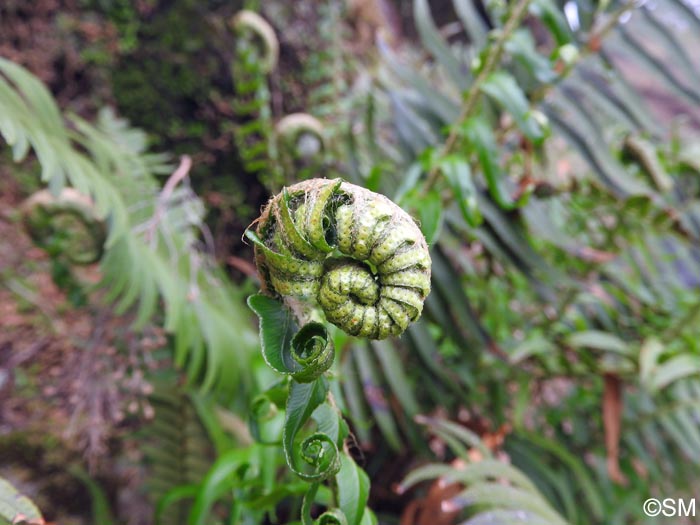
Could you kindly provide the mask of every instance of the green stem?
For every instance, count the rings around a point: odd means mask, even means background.
[[[500,63],[505,45],[512,34],[519,26],[532,0],[519,0],[512,9],[504,26],[496,38],[488,53],[483,66],[467,94],[462,105],[457,121],[453,125],[440,154],[429,173],[423,191],[424,195],[428,193],[436,183],[440,173],[439,161],[449,155],[456,146],[462,124],[473,115],[481,94],[481,86]]]
[[[536,103],[544,99],[551,90],[565,79],[582,59],[592,54],[597,53],[600,49],[602,40],[606,37],[609,32],[616,27],[620,19],[623,15],[636,7],[635,2],[629,2],[614,11],[598,30],[591,33],[588,37],[585,44],[577,56],[570,62],[566,66],[557,77],[551,82],[543,85],[533,92],[531,99],[531,103]]]
[[[313,525],[313,519],[311,516],[311,509],[313,505],[316,494],[320,485],[319,483],[312,483],[303,500],[301,516],[303,525]]]
[[[485,63],[470,89],[462,106],[459,117],[453,125],[437,160],[430,169],[423,191],[424,196],[435,186],[440,174],[439,161],[451,153],[457,143],[461,126],[466,120],[472,116],[481,94],[481,86],[500,63],[504,48],[507,41],[520,24],[526,12],[531,0],[521,0],[513,8],[505,25],[490,50]],[[617,24],[620,18],[626,13],[637,6],[633,1],[623,5],[614,12],[610,16],[598,30],[590,34],[586,43],[577,57],[568,64],[555,80],[542,86],[532,94],[531,99],[532,104],[540,101],[557,85],[568,76],[577,64],[585,57],[598,51],[602,40]],[[451,199],[443,204],[449,204]]]

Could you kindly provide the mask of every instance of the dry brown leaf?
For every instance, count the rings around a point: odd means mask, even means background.
[[[619,461],[619,445],[621,429],[621,417],[623,405],[622,398],[622,388],[623,384],[619,376],[612,374],[604,374],[604,389],[603,404],[602,408],[605,437],[605,443],[607,455],[607,467],[608,473],[612,481],[623,486],[627,484],[627,479],[620,470]]]

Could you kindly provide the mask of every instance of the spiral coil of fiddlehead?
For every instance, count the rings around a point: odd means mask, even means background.
[[[307,113],[294,113],[284,117],[276,124],[275,131],[280,161],[286,173],[295,173],[299,179],[310,178],[310,174],[320,170],[323,164],[326,145],[323,126],[319,120]]]
[[[421,314],[424,301],[430,290],[431,261],[426,241],[417,225],[407,213],[387,198],[363,188],[340,180],[311,179],[286,188],[270,200],[257,222],[257,232],[245,232],[255,245],[256,263],[266,292],[275,295],[316,299],[330,322],[352,335],[376,339],[401,335]]]
[[[309,322],[299,329],[290,312],[277,301],[269,297],[259,294],[249,298],[248,303],[251,308],[261,319],[261,337],[263,356],[267,364],[279,373],[287,375],[299,383],[307,383],[312,382],[321,376],[332,366],[335,354],[332,340],[324,326],[316,322]],[[273,331],[276,335],[270,339],[269,331]]]
[[[242,10],[233,17],[232,24],[233,28],[238,34],[240,39],[244,39],[247,45],[254,46],[257,55],[260,61],[261,72],[265,73],[269,73],[274,70],[277,64],[279,56],[279,42],[272,27],[259,15],[252,11],[246,10]]]
[[[325,400],[329,384],[323,375],[332,365],[335,355],[333,343],[324,325],[314,322],[307,323],[299,329],[289,309],[276,299],[257,293],[248,299],[248,304],[260,319],[261,348],[266,363],[274,370],[289,377],[272,386],[255,399],[251,407],[251,432],[259,442],[271,443],[270,438],[279,427],[279,411],[284,409],[285,419],[282,440],[287,463],[291,470],[304,479],[312,481],[322,480],[334,475],[339,467],[339,445],[342,440],[338,435],[330,436],[323,432],[316,432],[304,439],[298,438],[308,419],[322,417],[316,410]],[[337,419],[338,415],[332,410],[325,418]]]
[[[234,52],[234,59],[231,66],[236,97],[231,105],[236,118],[236,124],[233,128],[233,136],[236,147],[246,171],[253,174],[259,174],[262,182],[269,188],[279,188],[281,176],[275,162],[276,155],[274,141],[272,137],[272,122],[269,90],[266,77],[276,68],[279,52],[279,43],[273,29],[262,17],[251,11],[243,10],[233,18],[231,24],[237,36]]]
[[[26,230],[36,245],[47,251],[51,255],[64,257],[73,265],[88,265],[99,261],[103,255],[106,232],[105,224],[98,216],[91,200],[72,188],[64,188],[56,197],[47,190],[39,191],[27,199],[22,206],[23,223]]]

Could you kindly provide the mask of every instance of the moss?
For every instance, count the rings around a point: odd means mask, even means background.
[[[202,140],[206,127],[202,125],[194,129],[188,128],[187,122],[198,109],[208,104],[212,86],[229,83],[214,52],[207,47],[213,44],[205,40],[211,33],[211,29],[202,19],[202,14],[183,0],[174,4],[162,17],[157,17],[150,23],[142,26],[139,48],[123,57],[112,75],[114,93],[118,106],[133,123],[148,130],[166,141],[189,139]],[[209,127],[215,127],[215,122],[209,122]]]
[[[227,23],[242,6],[244,1],[153,0],[139,4],[126,0],[93,0],[93,7],[109,18],[119,32],[120,54],[110,72],[114,99],[120,113],[137,126],[148,132],[155,148],[179,154],[190,154],[193,158],[192,178],[194,189],[201,195],[213,195],[209,203],[213,209],[208,221],[219,237],[218,254],[234,253],[241,250],[240,232],[252,219],[253,212],[265,199],[263,191],[254,174],[245,172],[234,144],[232,133],[233,116],[230,109],[234,98],[234,90],[230,66],[233,56],[235,38]]]
[[[234,37],[224,23],[238,7],[236,1],[221,7],[220,2],[200,2],[195,0],[151,1],[138,8],[126,0],[101,2],[108,5],[101,10],[118,29],[121,55],[111,73],[114,97],[120,111],[135,125],[150,132],[159,147],[172,149],[177,153],[188,153],[211,149],[209,144],[223,133],[222,124],[225,120],[213,97],[216,93],[232,94],[233,90],[228,65]],[[204,156],[207,163],[214,164],[221,160],[219,154]]]

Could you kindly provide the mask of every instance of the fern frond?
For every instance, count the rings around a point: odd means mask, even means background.
[[[494,459],[490,452],[477,437],[464,428],[446,421],[424,418],[420,420],[428,426],[428,430],[434,433],[448,444],[455,455],[464,457],[464,461],[457,461],[450,464],[432,463],[416,468],[404,478],[399,488],[402,493],[423,481],[438,480],[442,485],[455,484],[460,488],[456,494],[441,502],[443,511],[460,512],[466,524],[499,523],[508,524],[515,523],[564,525],[568,523],[551,505],[531,480],[518,469],[504,461]],[[475,451],[473,460],[461,453],[467,448]]]
[[[279,45],[273,29],[263,18],[253,12],[244,10],[234,17],[232,24],[237,34],[234,59],[231,67],[236,97],[233,103],[233,109],[238,122],[233,129],[234,140],[245,169],[249,172],[257,175],[266,187],[273,191],[278,191],[284,179],[277,164],[277,154],[273,134],[272,116],[270,104],[270,95],[267,77],[276,66]]]
[[[117,312],[124,312],[139,303],[136,319],[136,328],[160,316],[159,298],[163,299],[163,321],[167,330],[175,336],[178,365],[186,367],[190,379],[201,383],[204,390],[216,387],[231,392],[239,382],[241,357],[254,347],[255,338],[239,292],[230,285],[206,251],[197,246],[203,210],[200,200],[189,190],[159,192],[160,186],[154,175],[169,170],[163,156],[145,153],[144,134],[133,130],[106,112],[101,113],[98,126],[94,126],[77,117],[69,118],[73,129],[68,129],[55,102],[42,83],[23,68],[0,58],[0,132],[19,162],[32,148],[42,168],[42,179],[55,194],[67,184],[93,200],[99,215],[106,218],[109,230],[101,266],[108,300],[118,301]]]
[[[159,503],[176,489],[200,483],[208,471],[213,457],[213,446],[189,396],[180,389],[159,384],[150,399],[155,411],[154,419],[143,431],[140,436],[140,442],[148,467],[147,487],[153,500]],[[164,507],[159,516],[160,523],[177,524],[186,524],[189,502],[181,500]]]

